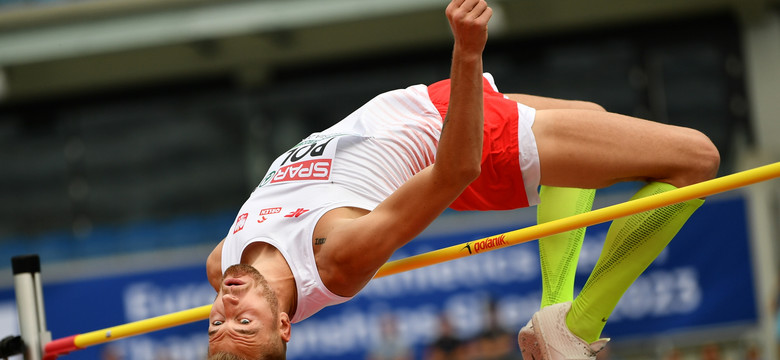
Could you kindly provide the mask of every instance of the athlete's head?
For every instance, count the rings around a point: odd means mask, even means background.
[[[290,323],[288,315],[279,311],[278,300],[263,276],[252,266],[240,264],[229,267],[223,276],[220,290],[214,302],[209,318],[209,359],[221,360],[244,359],[286,359],[286,344],[290,338]]]

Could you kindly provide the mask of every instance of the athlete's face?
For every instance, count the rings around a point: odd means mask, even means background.
[[[289,340],[289,332],[285,332],[285,325],[289,331],[289,323],[282,325],[274,292],[269,289],[265,280],[259,272],[251,266],[243,265],[234,265],[227,269],[223,277],[220,290],[214,302],[209,318],[209,355],[221,352],[227,352],[245,355],[255,355],[269,351],[276,352]]]

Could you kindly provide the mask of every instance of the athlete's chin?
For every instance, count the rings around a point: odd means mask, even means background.
[[[262,279],[263,277],[259,272],[259,271],[252,266],[244,264],[236,264],[229,267],[226,270],[223,276],[223,280],[229,278],[239,278],[243,276],[249,276],[255,279]]]

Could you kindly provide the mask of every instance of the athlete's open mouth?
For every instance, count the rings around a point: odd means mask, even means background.
[[[246,283],[240,279],[236,278],[229,278],[224,281],[224,285],[227,286],[238,286],[243,285]]]

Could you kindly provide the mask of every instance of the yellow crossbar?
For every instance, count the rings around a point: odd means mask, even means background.
[[[465,243],[386,263],[378,272],[374,278],[386,276],[448,261],[487,251],[493,250],[526,242],[543,237],[612,220],[645,211],[697,198],[701,198],[775,178],[780,177],[780,162],[771,164],[662,193],[614,205],[573,216]],[[122,338],[176,326],[208,318],[211,304],[200,307],[82,334],[75,336],[74,342],[77,347],[82,348]]]
[[[82,348],[111,341],[117,339],[142,334],[181,325],[204,319],[207,319],[212,305],[206,305],[200,307],[164,315],[108,328],[94,331],[78,335],[74,338],[74,343],[77,347]]]

